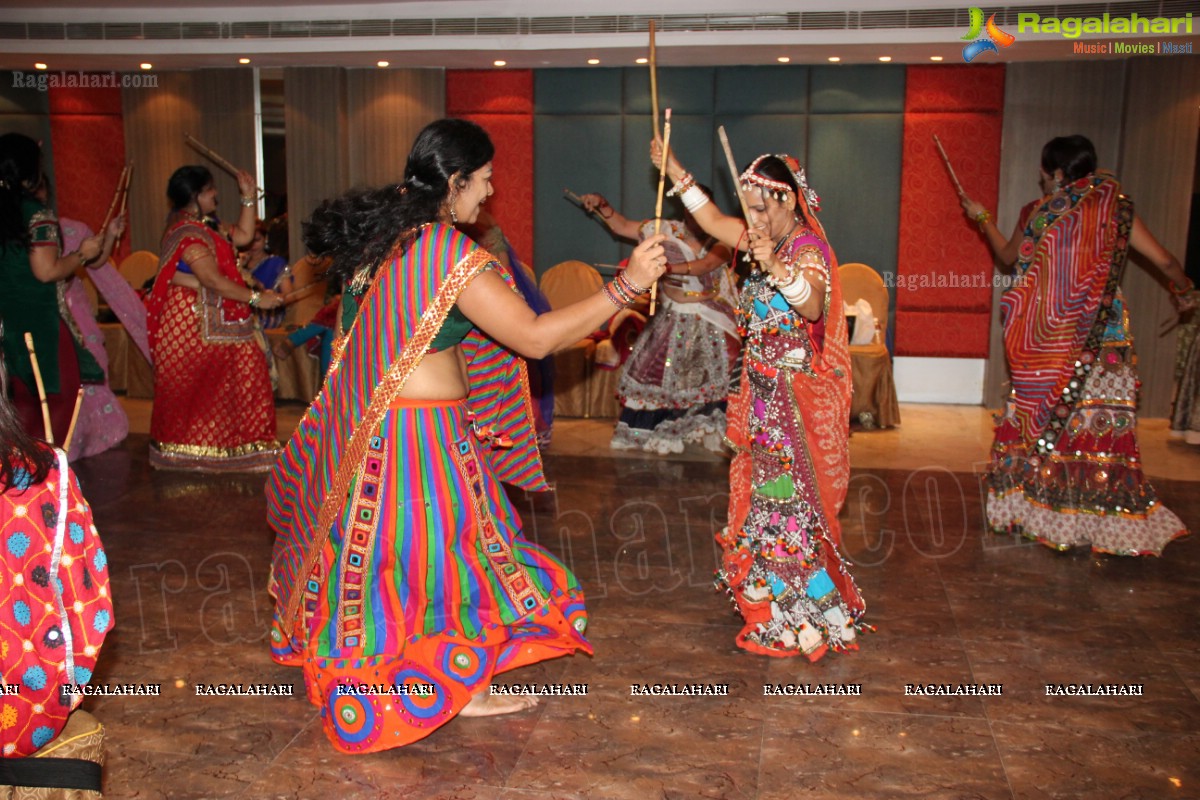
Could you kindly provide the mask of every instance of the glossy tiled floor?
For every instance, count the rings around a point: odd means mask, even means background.
[[[986,413],[974,408],[905,406],[901,429],[853,436],[854,481],[845,518],[846,548],[878,633],[865,637],[860,651],[811,664],[752,656],[733,647],[739,620],[709,582],[715,564],[710,532],[724,518],[725,462],[698,452],[669,460],[607,451],[607,422],[579,421],[560,424],[546,463],[557,492],[521,503],[529,535],[568,560],[587,588],[596,656],[561,659],[514,674],[514,680],[588,684],[587,697],[546,697],[536,710],[501,718],[458,720],[409,748],[364,756],[339,756],[328,744],[293,670],[273,665],[266,652],[269,602],[264,589],[272,537],[263,519],[262,478],[194,477],[151,472],[144,434],[133,434],[123,448],[76,464],[109,555],[118,618],[95,676],[98,683],[162,683],[163,696],[88,701],[108,730],[107,795],[114,798],[587,798],[596,800],[722,798],[1200,798],[1200,622],[1200,537],[1174,542],[1160,559],[1133,560],[1066,553],[982,534],[980,490],[972,465],[982,460],[988,434]],[[1163,426],[1142,425],[1147,464],[1161,495],[1192,527],[1200,527],[1200,453],[1166,441]],[[195,683],[296,682],[296,696],[234,699],[195,696]],[[729,697],[631,698],[631,683],[686,682],[729,684]],[[1116,698],[1045,697],[1045,683],[1142,683],[1145,696]],[[763,683],[861,683],[861,697],[763,697]],[[1002,683],[1001,697],[906,697],[905,684]],[[280,429],[295,423],[296,409],[283,410]],[[131,406],[136,431],[145,409]]]

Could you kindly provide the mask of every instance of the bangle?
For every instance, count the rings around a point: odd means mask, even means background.
[[[259,301],[262,293],[256,290],[252,290],[248,303],[249,307],[257,307]]]
[[[70,255],[74,255],[78,256],[80,262],[80,266],[85,266],[91,260],[84,256],[81,250],[77,250]]]
[[[247,208],[255,206],[257,203],[257,199],[252,196],[243,196],[239,199],[242,206]]]
[[[620,298],[614,287],[615,281],[604,285],[602,290],[605,297],[618,309],[626,308],[630,303]]]
[[[692,185],[679,196],[688,212],[693,214],[709,202],[711,200],[706,193],[696,185]]]
[[[982,232],[986,224],[992,220],[993,218],[991,213],[985,209],[975,216],[974,219]]]
[[[619,287],[626,290],[636,297],[645,294],[650,291],[649,287],[642,288],[632,281],[625,272],[621,272],[616,277],[615,281]]]
[[[1169,281],[1168,287],[1171,293],[1177,296],[1182,296],[1186,295],[1195,289],[1195,286],[1189,280],[1189,285],[1185,287],[1181,287],[1174,283],[1174,281]]]
[[[786,285],[778,287],[780,294],[793,306],[799,306],[804,304],[812,295],[812,285],[802,276],[797,276],[796,279]]]
[[[669,196],[674,196],[679,195],[686,191],[695,185],[695,177],[690,173],[686,173],[675,183],[672,188],[665,193]]]
[[[597,211],[603,220],[607,220],[612,218],[615,214],[615,210],[606,202],[601,205],[597,207]],[[603,210],[607,208],[610,212],[607,216],[603,214]]]

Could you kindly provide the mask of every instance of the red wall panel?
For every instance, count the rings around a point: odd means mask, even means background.
[[[897,311],[895,341],[897,356],[933,356],[985,358],[988,351],[993,265],[991,253],[977,229],[966,219],[932,138],[936,132],[966,193],[994,210],[997,201],[1004,85],[1004,66],[962,66],[911,66],[907,71],[896,304]]]
[[[533,76],[531,70],[449,70],[446,76],[446,106],[448,114],[475,122],[487,130],[496,148],[493,182],[495,193],[486,206],[500,224],[520,259],[527,264],[534,264],[533,241]]]

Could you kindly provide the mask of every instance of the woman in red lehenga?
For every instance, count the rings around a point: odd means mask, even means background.
[[[235,246],[247,244],[254,236],[256,184],[244,171],[238,175],[243,211],[228,238],[209,217],[216,210],[217,196],[210,171],[201,166],[183,166],[172,175],[166,191],[173,206],[162,241],[159,270],[147,301],[149,334],[154,358],[155,394],[151,423],[151,463],[155,468],[215,472],[268,470],[278,454],[273,393],[265,344],[252,310],[279,308],[284,298],[272,291],[255,291],[247,287],[237,271]]]
[[[803,656],[815,661],[828,651],[854,649],[865,604],[838,551],[841,535],[837,517],[845,501],[849,479],[849,409],[851,378],[846,321],[835,256],[814,213],[818,199],[806,184],[804,173],[790,156],[762,155],[739,176],[750,222],[722,214],[672,156],[667,170],[691,215],[708,233],[735,250],[745,250],[755,264],[741,291],[737,320],[743,337],[743,365],[739,389],[729,398],[727,437],[733,448],[728,526],[716,536],[724,554],[717,583],[726,587],[746,623],[735,640],[742,649],[775,657]],[[662,162],[657,141],[652,147],[652,161]]]
[[[1017,264],[1016,282],[1002,298],[1002,324],[1013,389],[1003,413],[997,418],[989,475],[988,525],[998,533],[1020,533],[1058,550],[1089,543],[1094,550],[1119,555],[1160,554],[1166,543],[1188,532],[1179,518],[1159,502],[1142,469],[1136,432],[1137,374],[1128,314],[1119,285],[1129,246],[1144,254],[1168,280],[1176,307],[1185,311],[1192,285],[1175,257],[1163,248],[1134,213],[1132,203],[1111,173],[1097,171],[1093,144],[1081,135],[1052,139],[1041,151],[1041,187],[1046,195],[1023,209],[1015,236],[1006,241],[983,206],[964,196],[962,206],[978,224],[1002,264]]]

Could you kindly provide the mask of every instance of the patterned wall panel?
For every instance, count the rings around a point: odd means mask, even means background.
[[[905,107],[897,280],[895,340],[896,355],[987,358],[993,274],[992,256],[980,234],[964,217],[954,189],[931,137],[937,133],[966,192],[990,208],[996,208],[1000,161],[1000,143],[1004,95],[1004,66],[938,66],[909,66]]]

